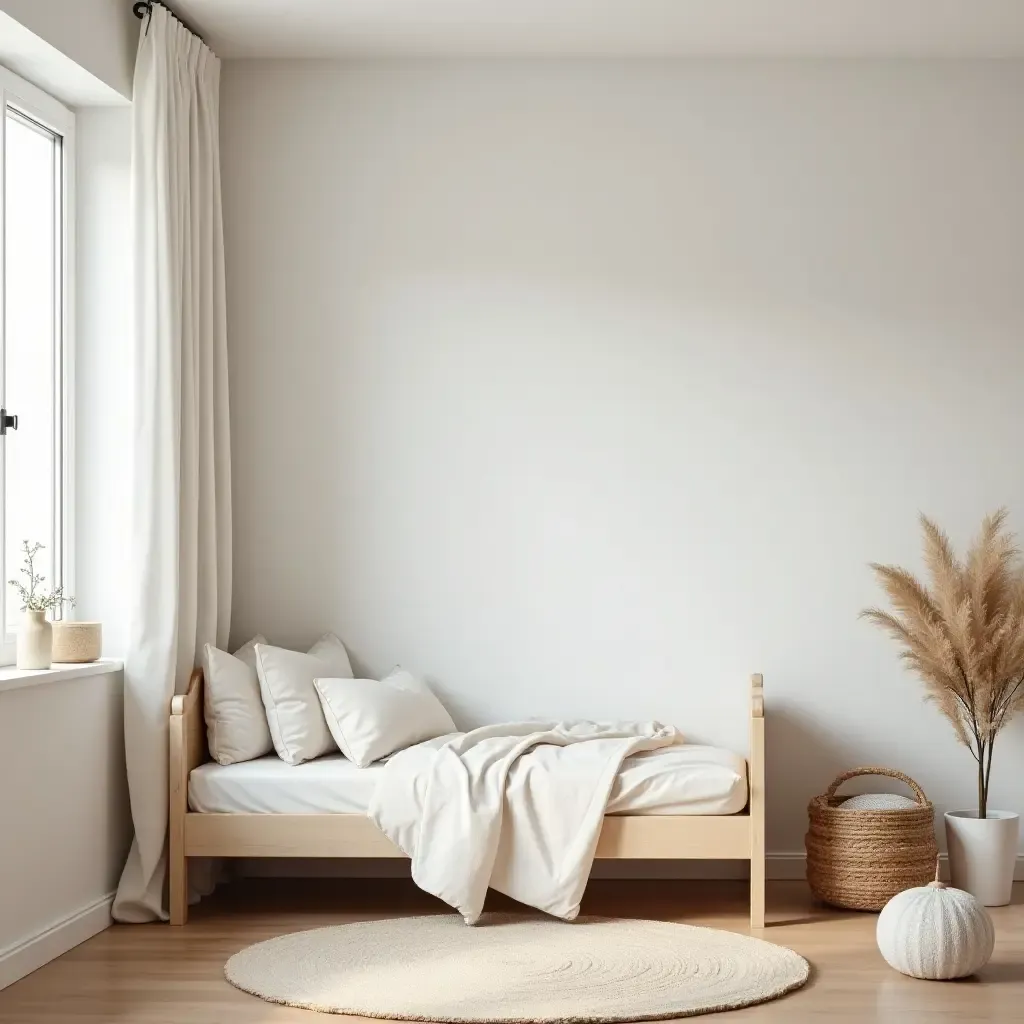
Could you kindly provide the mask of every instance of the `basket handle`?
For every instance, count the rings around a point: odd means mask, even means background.
[[[828,788],[825,794],[826,800],[831,800],[840,786],[850,779],[860,776],[872,775],[889,777],[905,783],[912,791],[920,804],[927,805],[928,801],[926,795],[918,784],[907,775],[896,770],[884,767],[861,767],[839,774]]]

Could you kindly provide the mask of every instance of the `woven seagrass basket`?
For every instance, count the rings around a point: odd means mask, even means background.
[[[807,857],[807,880],[814,895],[824,902],[847,909],[878,911],[896,894],[908,888],[925,885],[933,879],[938,850],[934,830],[934,808],[916,782],[902,772],[880,767],[855,768],[836,777],[825,793],[812,799],[808,807],[809,828],[805,838]],[[849,779],[865,775],[886,776],[903,782],[912,790],[918,804],[912,807],[880,810],[843,809],[842,805],[848,797],[835,796],[838,788]]]

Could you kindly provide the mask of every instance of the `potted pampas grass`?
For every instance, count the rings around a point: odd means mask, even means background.
[[[1024,570],[1014,536],[1006,528],[1006,509],[987,516],[963,563],[958,560],[945,533],[926,516],[921,517],[930,587],[903,568],[876,564],[871,566],[892,603],[892,612],[872,607],[861,614],[888,632],[902,647],[900,658],[923,679],[927,697],[950,722],[959,741],[970,750],[977,769],[977,809],[946,812],[945,821],[951,875],[954,886],[969,891],[988,907],[1009,904],[1018,842],[1019,820],[1017,813],[990,809],[988,799],[995,741],[1005,725],[1024,704]]]

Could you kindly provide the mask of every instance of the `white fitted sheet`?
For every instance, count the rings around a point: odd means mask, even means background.
[[[382,763],[361,769],[338,753],[293,766],[273,755],[227,766],[211,762],[192,770],[189,781],[189,806],[194,811],[206,813],[367,813]],[[746,760],[731,752],[713,747],[684,744],[631,756],[624,762],[607,807],[608,814],[713,815],[733,814],[743,810],[747,800]]]

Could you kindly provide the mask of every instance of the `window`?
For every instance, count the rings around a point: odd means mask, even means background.
[[[14,662],[14,639],[22,602],[6,581],[16,576],[23,563],[22,542],[27,540],[45,545],[37,557],[37,571],[46,577],[46,589],[63,583],[71,592],[71,434],[71,284],[73,137],[74,116],[55,100],[0,67],[0,314],[0,489],[0,621],[4,626],[0,649],[0,665]]]

